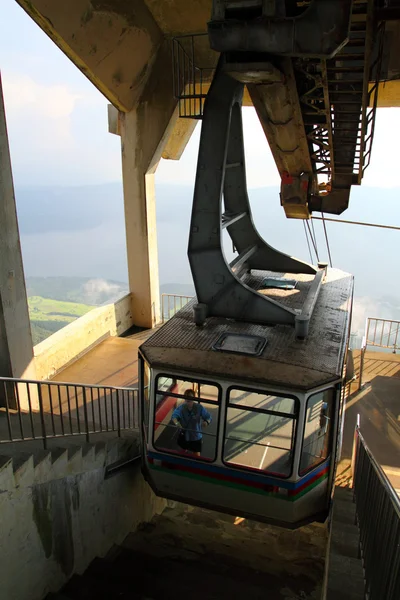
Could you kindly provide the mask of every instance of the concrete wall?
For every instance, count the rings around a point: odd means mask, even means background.
[[[11,461],[0,466],[0,597],[5,600],[42,600],[48,592],[58,590],[75,573],[82,574],[96,556],[104,556],[114,544],[121,543],[128,533],[134,531],[139,523],[149,520],[164,509],[164,501],[156,498],[142,478],[138,464],[128,471],[122,472],[104,480],[105,466],[110,460],[110,455],[115,454],[115,447],[108,450],[103,448],[97,453],[93,447],[82,461],[82,449],[68,460],[66,451],[56,456],[55,464],[50,457],[44,457],[35,468],[32,457],[16,471]]]
[[[96,308],[52,335],[34,347],[35,366],[37,380],[48,379],[53,376],[61,369],[93,346],[109,336],[119,336],[130,328],[133,324],[131,309],[131,295],[129,294],[113,304]]]

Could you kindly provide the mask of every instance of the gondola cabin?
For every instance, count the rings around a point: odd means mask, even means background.
[[[336,269],[328,269],[317,299],[306,340],[296,340],[293,327],[286,325],[269,326],[239,322],[218,317],[208,318],[200,328],[193,322],[193,302],[188,304],[147,340],[139,349],[143,470],[147,480],[157,495],[237,515],[293,528],[315,520],[323,521],[328,516],[336,462],[340,452],[344,392],[344,375],[349,333],[353,287],[353,277]],[[293,289],[267,289],[265,293],[296,310],[300,311],[313,277],[309,275],[293,275],[297,282]],[[197,441],[196,450],[181,443],[183,429],[187,439]],[[191,421],[183,417],[195,414]]]

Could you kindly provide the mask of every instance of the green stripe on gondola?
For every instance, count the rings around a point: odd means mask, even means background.
[[[278,492],[268,492],[261,489],[255,488],[240,484],[228,481],[214,479],[207,476],[193,474],[184,471],[174,470],[173,474],[208,483],[219,485],[257,494],[267,496],[278,498],[282,500],[293,502],[303,496],[323,481],[329,476],[327,472],[303,490],[294,496],[289,496],[277,493]],[[152,470],[163,472],[169,471],[169,469],[167,468],[156,466],[150,463],[149,466]]]
[[[294,501],[300,498],[310,491],[322,482],[328,477],[329,473],[327,472],[317,479],[308,486],[295,495],[290,498],[293,502]]]

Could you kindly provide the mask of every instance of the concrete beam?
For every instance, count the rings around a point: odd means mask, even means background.
[[[180,159],[194,131],[198,121],[194,119],[182,119],[177,116],[173,129],[168,139],[164,150],[162,154],[162,159],[176,160]]]
[[[286,172],[293,176],[298,176],[302,173],[311,173],[312,169],[305,131],[295,84],[292,65],[290,60],[282,60],[282,81],[266,84],[254,84],[248,85],[249,93],[268,141],[280,175]]]
[[[158,262],[155,199],[155,171],[169,137],[177,119],[176,102],[171,91],[172,66],[170,46],[166,41],[159,50],[156,60],[144,91],[138,102],[137,107],[128,113],[119,115],[122,146],[122,164],[129,282],[132,299],[132,314],[134,325],[152,328],[160,319],[160,300],[158,274]]]
[[[165,148],[162,153],[162,158],[169,160],[179,160],[181,157],[186,147],[197,124],[197,119],[185,119],[179,118],[178,109],[175,110],[177,114],[173,116],[174,125],[166,143]],[[121,136],[121,113],[112,105],[108,105],[108,125],[109,133]]]
[[[378,92],[378,108],[400,107],[400,80],[393,80],[379,83]],[[370,89],[372,86],[370,84]],[[373,99],[373,95],[371,99]]]
[[[25,282],[14,191],[3,95],[0,76],[0,376],[20,378],[34,378],[33,349]]]
[[[16,0],[41,28],[109,100],[122,111],[131,111],[144,87],[163,37],[162,33],[143,0],[132,2],[128,0],[68,0],[68,2],[59,2],[47,0]]]

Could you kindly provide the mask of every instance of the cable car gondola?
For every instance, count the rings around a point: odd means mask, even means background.
[[[297,340],[291,327],[282,325],[270,326],[236,322],[219,317],[210,317],[200,329],[193,321],[193,302],[187,305],[141,346],[139,355],[142,422],[142,450],[144,473],[155,493],[163,497],[293,528],[314,520],[323,521],[328,514],[336,464],[340,451],[340,434],[343,420],[344,372],[349,330],[353,277],[336,269],[328,269],[320,292],[307,339]],[[203,430],[203,446],[200,457],[182,450],[178,444],[179,428],[171,422],[173,410],[184,401],[187,389],[194,389],[196,399],[212,416],[211,425]],[[298,276],[298,294],[280,290],[278,294],[292,304],[299,302],[298,296],[307,294],[312,276]]]
[[[254,227],[246,187],[241,108],[244,83],[229,75],[223,54],[205,102],[190,230],[188,253],[197,297],[159,329],[139,349],[143,473],[156,494],[188,503],[293,528],[314,520],[324,520],[329,512],[336,463],[338,459],[343,418],[344,374],[349,333],[353,288],[353,276],[321,264],[316,267],[280,252],[267,244]],[[226,228],[239,255],[228,265],[222,246],[222,231]],[[307,194],[307,175],[302,175],[298,180],[288,181],[294,194]],[[180,424],[185,430],[185,444],[181,440]]]

